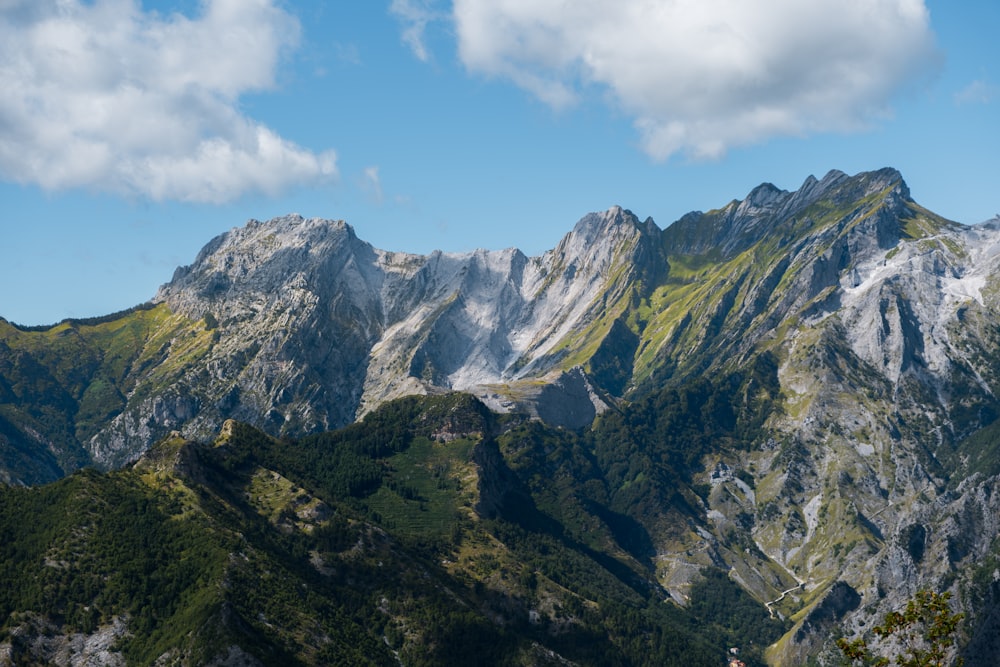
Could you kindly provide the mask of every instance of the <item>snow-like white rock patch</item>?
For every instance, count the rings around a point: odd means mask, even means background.
[[[860,442],[856,442],[855,447],[856,451],[862,456],[867,457],[874,454],[875,450],[874,446],[868,443]]]

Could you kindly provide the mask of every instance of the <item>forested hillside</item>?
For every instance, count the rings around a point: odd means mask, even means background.
[[[649,512],[655,498],[685,497],[696,514],[699,500],[688,488],[683,436],[660,452],[640,452],[627,441],[629,429],[641,428],[642,411],[619,415],[589,437],[490,412],[473,397],[455,395],[393,402],[347,429],[296,440],[279,440],[232,421],[213,443],[197,444],[175,437],[160,443],[130,469],[108,473],[85,470],[40,488],[0,488],[0,654],[14,665],[60,661],[86,651],[111,664],[221,664],[237,655],[251,664],[445,664],[718,665],[729,645],[743,646],[748,664],[760,664],[761,650],[785,629],[721,570],[710,569],[692,580],[686,609],[665,598],[655,579],[655,559],[646,525],[663,514]],[[646,428],[683,427],[703,433],[707,411],[724,398],[717,387],[699,386],[686,393],[669,392],[647,408],[660,416]],[[712,427],[731,437],[734,420]]]

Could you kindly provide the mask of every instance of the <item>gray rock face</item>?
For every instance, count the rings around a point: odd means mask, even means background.
[[[124,657],[115,645],[128,634],[126,619],[115,617],[106,625],[98,628],[91,634],[69,631],[31,613],[11,630],[7,639],[0,643],[0,666],[12,666],[26,664],[42,664],[65,665],[72,667],[123,667],[127,664]]]
[[[815,424],[831,419],[870,424],[876,435],[894,438],[881,410],[891,403],[907,410],[932,397],[936,419],[953,422],[952,411],[991,397],[997,377],[990,363],[992,292],[1000,251],[999,225],[966,227],[944,222],[914,205],[898,172],[887,170],[850,177],[835,170],[819,180],[811,177],[793,194],[766,184],[718,212],[689,214],[664,231],[618,207],[585,216],[555,249],[533,258],[515,249],[421,256],[379,250],[360,240],[345,222],[289,216],[236,228],[211,241],[154,299],[213,329],[215,340],[206,354],[120,414],[87,445],[95,460],[111,467],[133,457],[171,429],[193,438],[213,433],[229,417],[276,432],[301,433],[343,426],[388,400],[411,393],[457,390],[473,392],[496,410],[522,409],[557,423],[579,428],[620,397],[652,387],[671,376],[744,363],[779,334],[782,389],[804,410],[783,428],[805,442],[819,436]],[[689,291],[707,285],[700,297],[672,292],[678,258],[702,256],[723,267],[716,275],[683,279]],[[830,388],[864,386],[888,398],[876,411],[858,407],[858,401],[841,402]],[[817,363],[816,350],[833,347],[850,355],[833,364]]]
[[[162,287],[154,300],[194,320],[203,319],[217,327],[217,340],[208,355],[167,393],[150,399],[143,408],[124,413],[90,444],[96,460],[112,465],[117,450],[135,451],[128,438],[148,443],[155,434],[145,432],[145,423],[182,430],[188,437],[213,432],[225,418],[239,419],[278,432],[306,432],[343,426],[385,401],[408,394],[457,389],[476,393],[498,410],[520,407],[567,425],[584,426],[608,404],[579,371],[566,364],[566,340],[585,331],[603,312],[610,299],[619,299],[637,275],[658,257],[658,228],[650,221],[641,224],[630,212],[615,208],[583,218],[555,249],[532,259],[515,249],[421,256],[381,251],[359,240],[345,222],[289,216],[232,230],[209,243],[191,266],[178,269],[172,282]]]
[[[973,477],[948,490],[967,473],[954,454],[957,443],[995,419],[1000,379],[997,375],[999,239],[995,225],[963,226],[938,218],[914,204],[897,174],[878,172],[845,180],[835,173],[792,194],[763,189],[715,214],[744,231],[737,241],[715,234],[712,243],[728,247],[734,256],[761,245],[760,227],[739,211],[768,208],[776,212],[766,230],[801,225],[807,233],[788,236],[787,250],[766,259],[757,273],[776,288],[735,290],[725,307],[722,331],[734,332],[731,322],[744,322],[743,337],[722,342],[739,354],[765,344],[778,360],[784,411],[770,422],[768,444],[725,463],[752,475],[756,485],[753,494],[729,481],[709,499],[708,528],[719,538],[739,531],[791,578],[765,587],[766,577],[742,576],[763,600],[798,582],[809,595],[790,595],[808,611],[771,658],[777,664],[800,664],[805,656],[825,655],[822,664],[839,664],[839,654],[810,620],[827,593],[844,584],[861,596],[856,610],[844,608],[842,623],[848,635],[861,632],[888,611],[900,608],[918,588],[951,588],[959,606],[973,604],[973,572],[984,559],[994,558],[998,531],[992,491],[996,477]],[[834,185],[804,210],[784,207],[825,181]],[[813,226],[835,201],[855,202],[824,224]],[[724,556],[734,569],[745,568],[746,555],[733,552]],[[732,517],[754,517],[745,532]],[[786,613],[802,611],[786,601]]]

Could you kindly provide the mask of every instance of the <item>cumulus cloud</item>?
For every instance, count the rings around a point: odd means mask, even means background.
[[[634,119],[644,151],[657,160],[680,152],[698,158],[718,157],[731,147],[759,142],[772,137],[802,135],[813,132],[858,130],[887,113],[890,97],[904,85],[925,74],[937,57],[924,0],[606,0],[454,0],[453,16],[460,58],[469,71],[506,78],[556,108],[567,106],[594,89],[605,91],[611,101]]]
[[[196,17],[145,12],[136,0],[5,0],[0,6],[0,153],[0,174],[4,179],[52,190],[81,187],[165,200],[223,203],[251,190],[272,194],[289,186],[336,176],[336,157],[332,151],[317,154],[287,140],[240,111],[238,103],[241,94],[272,89],[281,53],[295,45],[300,30],[296,19],[267,0],[207,0]]]

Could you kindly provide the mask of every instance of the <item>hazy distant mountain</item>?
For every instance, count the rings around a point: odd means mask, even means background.
[[[497,454],[470,460],[487,517],[513,521],[509,506],[530,507],[583,545],[588,525],[608,542],[587,547],[615,559],[662,594],[686,604],[700,572],[720,569],[762,603],[775,600],[774,614],[790,620],[787,634],[768,653],[780,665],[829,660],[833,630],[851,635],[921,587],[952,587],[971,617],[969,665],[989,648],[999,590],[989,567],[996,563],[1000,495],[991,493],[999,470],[994,422],[1000,411],[1000,223],[962,226],[919,207],[896,170],[847,175],[835,171],[790,193],[765,184],[718,210],[688,214],[663,230],[618,207],[584,216],[556,248],[536,258],[512,250],[422,256],[381,251],[358,239],[347,223],[292,216],[248,224],[215,238],[145,306],[124,314],[30,331],[0,322],[0,463],[7,480],[34,483],[52,480],[89,463],[112,469],[133,460],[172,431],[191,440],[212,440],[229,418],[290,439],[347,425],[394,399],[408,395],[468,391],[495,411],[542,419],[544,439],[503,440],[521,421],[499,427]],[[546,443],[569,461],[548,461],[532,448]],[[546,496],[558,471],[562,501]]]

